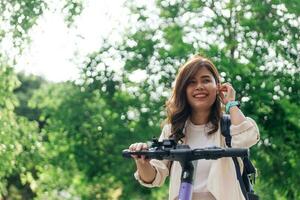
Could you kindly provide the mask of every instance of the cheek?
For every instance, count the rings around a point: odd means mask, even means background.
[[[209,89],[211,95],[211,99],[215,100],[217,96],[218,90],[217,86],[215,85],[211,85]]]
[[[215,102],[215,101],[217,97],[216,93],[215,95],[211,95],[210,100],[211,98],[211,102]]]
[[[186,90],[186,94],[188,97],[190,93],[191,94],[193,92],[193,88],[189,86],[187,86],[185,92]]]
[[[187,87],[186,90],[186,99],[189,104],[190,102],[192,97],[191,97],[193,92],[193,88],[189,87]]]
[[[210,91],[215,92],[217,92],[218,88],[216,84],[214,83],[212,83],[207,86],[207,87]]]

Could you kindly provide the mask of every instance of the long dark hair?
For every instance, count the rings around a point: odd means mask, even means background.
[[[204,67],[209,70],[212,74],[216,82],[216,84],[220,83],[219,73],[217,69],[212,62],[208,59],[199,55],[196,55],[189,60],[180,68],[176,78],[175,85],[172,92],[170,99],[166,102],[167,116],[166,122],[171,124],[171,138],[173,138],[177,141],[181,140],[184,136],[183,130],[185,125],[186,121],[190,115],[192,110],[187,100],[186,91],[189,79],[197,73],[200,68]],[[221,117],[221,102],[219,96],[217,95],[216,99],[211,108],[211,111],[209,115],[209,121],[212,125],[212,129],[207,133],[210,134],[215,133],[219,127],[219,121]]]

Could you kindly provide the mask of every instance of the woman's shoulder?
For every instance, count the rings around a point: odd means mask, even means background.
[[[167,123],[163,124],[162,128],[162,132],[167,132],[165,133],[171,132],[171,127],[172,127],[170,123]]]
[[[162,130],[161,134],[162,138],[168,138],[171,134],[171,124],[169,123],[164,123],[162,126]]]

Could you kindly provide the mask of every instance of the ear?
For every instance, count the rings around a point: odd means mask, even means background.
[[[220,85],[221,84],[217,83],[217,87],[216,92],[217,96],[219,93]]]

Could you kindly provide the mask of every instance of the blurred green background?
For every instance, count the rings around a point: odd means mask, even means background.
[[[160,134],[160,125],[166,116],[164,104],[169,96],[178,67],[191,55],[199,53],[212,59],[219,70],[224,80],[232,83],[242,104],[241,108],[246,115],[255,119],[260,129],[261,140],[251,151],[251,157],[258,169],[258,177],[255,187],[262,200],[289,200],[300,199],[300,149],[299,145],[300,123],[300,79],[299,75],[300,57],[299,27],[300,23],[300,0],[229,0],[223,1],[203,0],[156,0],[150,8],[141,1],[126,1],[124,6],[130,10],[130,18],[126,30],[122,33],[120,42],[104,42],[97,51],[91,52],[80,65],[80,75],[79,80],[54,83],[37,76],[16,73],[14,67],[15,59],[0,53],[0,200],[47,199],[53,200],[68,199],[134,200],[167,199],[168,183],[161,188],[149,189],[139,186],[132,175],[135,169],[134,162],[121,158],[121,150],[127,148],[133,142],[148,140]],[[14,49],[19,56],[30,42],[28,33],[45,11],[49,9],[47,0],[1,0],[0,9],[0,44],[8,37],[12,38]],[[85,0],[64,0],[65,23],[71,26],[84,8]]]

